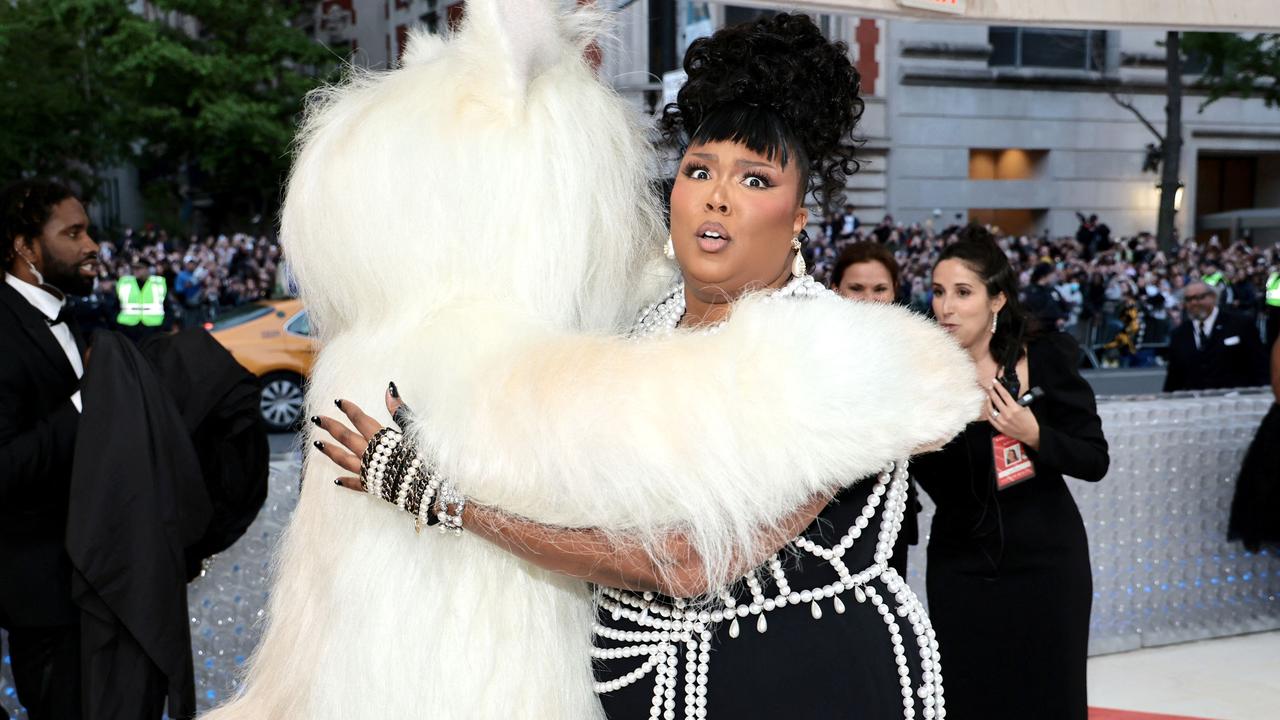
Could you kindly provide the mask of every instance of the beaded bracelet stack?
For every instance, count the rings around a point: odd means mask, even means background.
[[[361,487],[367,492],[397,506],[415,518],[416,529],[420,531],[425,526],[438,526],[441,532],[451,531],[455,535],[462,531],[462,516],[467,498],[451,483],[440,479],[433,470],[430,462],[419,453],[414,445],[393,428],[382,428],[371,438],[361,462]]]

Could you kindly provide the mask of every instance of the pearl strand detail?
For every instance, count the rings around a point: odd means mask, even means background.
[[[640,314],[629,335],[632,339],[670,333],[676,328],[686,312],[686,307],[683,280],[679,280],[662,299],[646,307]],[[778,298],[794,297],[799,298],[814,297],[832,292],[820,284],[809,275],[794,278],[784,286],[766,296],[764,302],[771,302]],[[706,334],[715,334],[725,327],[723,322],[698,330]]]
[[[915,696],[922,700],[924,720],[941,720],[945,717],[940,656],[936,637],[917,596],[888,564],[905,513],[907,462],[891,463],[879,476],[860,514],[836,544],[826,548],[804,537],[796,537],[791,545],[830,564],[837,571],[838,582],[796,592],[790,586],[779,555],[765,562],[778,594],[767,598],[756,572],[742,577],[751,599],[748,604],[739,603],[727,587],[716,595],[723,608],[709,609],[705,603],[689,607],[687,601],[676,599],[672,605],[656,601],[651,591],[640,595],[601,587],[597,602],[616,621],[624,619],[647,630],[625,631],[595,623],[593,630],[596,636],[617,642],[638,644],[620,648],[593,648],[592,657],[609,659],[648,656],[639,667],[615,679],[594,684],[597,694],[625,688],[655,671],[655,686],[649,717],[675,720],[680,648],[685,648],[684,719],[705,720],[711,626],[729,620],[729,638],[740,636],[739,619],[755,615],[757,632],[767,632],[766,614],[781,607],[808,602],[815,621],[822,617],[819,600],[830,599],[837,614],[846,611],[840,596],[851,589],[857,603],[871,602],[881,616],[890,635],[902,693],[904,720],[916,720]],[[681,281],[661,300],[644,309],[630,336],[635,338],[673,331],[685,313],[684,288]],[[881,514],[872,565],[853,575],[841,558],[864,534],[879,509]],[[919,650],[921,671],[920,686],[914,690],[899,619],[909,622]],[[830,292],[807,276],[795,279],[769,297],[809,297]],[[890,594],[892,606],[870,582],[879,577]],[[709,334],[723,329],[723,323],[701,330]]]
[[[669,699],[674,706],[674,687],[679,671],[671,667],[681,645],[686,646],[684,718],[705,718],[705,697],[709,659],[709,625],[730,620],[730,638],[739,636],[734,630],[739,618],[757,615],[757,632],[767,631],[766,613],[781,607],[809,601],[816,608],[820,599],[831,598],[838,614],[844,610],[840,595],[851,589],[858,603],[870,602],[885,620],[903,688],[904,720],[916,719],[915,696],[922,698],[925,720],[940,720],[945,717],[940,661],[936,638],[916,595],[887,564],[905,510],[907,465],[902,463],[882,471],[859,518],[870,518],[879,505],[884,505],[873,565],[852,576],[845,567],[837,583],[798,592],[790,589],[767,598],[756,574],[745,575],[743,581],[752,598],[750,604],[738,604],[727,589],[717,594],[723,609],[708,610],[701,606],[688,607],[682,599],[671,605],[655,601],[654,593],[634,594],[609,588],[601,588],[599,603],[615,620],[624,619],[651,630],[627,631],[596,624],[595,635],[623,643],[645,643],[639,648],[596,649],[595,658],[650,656],[644,665],[616,679],[595,684],[597,693],[611,692],[639,681],[656,667],[658,671],[652,717],[675,717],[673,708],[666,707]],[[839,556],[863,535],[862,523],[854,523],[836,545],[826,549],[801,536],[793,545],[825,560],[829,553],[832,565],[844,568]],[[913,691],[904,640],[897,618],[908,618],[921,658],[921,685]],[[775,580],[786,573],[776,557],[766,564]],[[879,577],[890,594],[892,605],[869,582]],[[697,643],[699,651],[690,657],[692,643]]]

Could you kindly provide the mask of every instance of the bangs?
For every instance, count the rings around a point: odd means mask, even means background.
[[[765,108],[738,103],[713,110],[705,116],[689,138],[689,145],[713,142],[732,142],[741,144],[771,161],[777,161],[784,168],[793,160],[798,163],[801,177],[807,180],[808,173],[807,162],[800,144],[778,114]]]

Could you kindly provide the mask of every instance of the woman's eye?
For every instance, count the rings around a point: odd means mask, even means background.
[[[688,170],[686,174],[692,179],[702,180],[709,179],[710,175],[708,171],[704,168],[695,167]]]
[[[744,185],[754,188],[767,188],[771,186],[765,178],[758,176],[748,176],[743,181]]]

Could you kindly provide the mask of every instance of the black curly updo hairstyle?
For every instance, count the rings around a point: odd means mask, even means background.
[[[776,158],[783,167],[794,160],[802,172],[802,192],[812,191],[822,207],[834,207],[843,201],[846,177],[859,169],[851,134],[865,107],[860,95],[860,76],[850,60],[846,43],[829,41],[806,14],[779,14],[723,29],[693,42],[685,55],[684,68],[688,78],[674,102],[665,107],[658,126],[667,141],[684,151],[689,145],[720,141],[738,142],[772,160]]]

